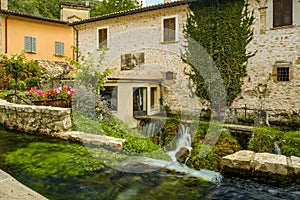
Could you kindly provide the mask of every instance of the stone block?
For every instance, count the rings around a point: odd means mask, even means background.
[[[292,156],[290,157],[291,161],[291,166],[290,166],[293,170],[295,175],[300,175],[300,158],[298,157]]]
[[[251,168],[250,164],[253,159],[255,155],[256,154],[252,151],[246,150],[242,150],[235,153],[234,154],[228,155],[222,158],[222,166],[228,168],[235,169],[250,170]]]
[[[288,167],[287,160],[286,156],[282,155],[273,154],[269,153],[256,153],[254,159],[252,160],[250,164],[252,168],[253,168],[255,172],[259,172],[275,174],[282,175],[288,175]]]

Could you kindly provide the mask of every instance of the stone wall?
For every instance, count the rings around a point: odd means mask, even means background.
[[[245,105],[250,108],[269,110],[273,111],[275,114],[284,111],[300,111],[300,106],[299,102],[300,76],[300,26],[298,12],[299,14],[299,2],[294,1],[293,5],[295,14],[293,20],[293,25],[280,27],[272,28],[272,1],[262,0],[249,0],[250,8],[254,10],[255,19],[254,30],[254,38],[247,48],[248,52],[256,52],[256,55],[250,59],[247,65],[247,72],[248,76],[244,78],[241,96],[237,97],[232,107],[242,107]],[[277,81],[275,71],[276,65],[280,65],[286,63],[290,69],[290,81]]]
[[[108,49],[105,53],[105,57],[102,63],[103,68],[109,67],[116,69],[110,77],[119,78],[157,79],[162,80],[162,93],[163,103],[170,106],[172,109],[181,110],[198,111],[208,106],[201,103],[195,96],[191,95],[189,88],[189,77],[185,75],[184,70],[190,67],[181,60],[181,50],[183,50],[184,40],[183,30],[189,10],[187,5],[181,5],[172,7],[155,10],[106,19],[88,23],[75,25],[79,32],[78,36],[79,44],[79,48],[85,56],[89,51],[97,61],[101,52],[97,47],[97,30],[100,28],[107,28],[108,32]],[[177,24],[176,42],[163,43],[162,39],[163,31],[163,19],[175,16]],[[121,56],[125,54],[132,54],[135,53],[144,53],[144,62],[130,70],[121,70]],[[172,80],[166,80],[166,72],[173,72],[174,75]]]
[[[0,125],[1,125],[9,129],[21,131],[26,132],[35,132],[43,134],[50,134],[56,132],[61,132],[71,130],[72,126],[71,124],[71,120],[70,116],[71,110],[70,108],[64,108],[45,106],[35,106],[14,104],[0,99]]]

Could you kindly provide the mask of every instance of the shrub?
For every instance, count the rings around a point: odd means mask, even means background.
[[[282,135],[281,131],[278,130],[273,128],[265,127],[255,127],[253,131],[253,136],[250,140],[248,144],[248,149],[257,152],[265,152],[274,153],[274,143],[279,140],[279,139]]]
[[[287,156],[296,156],[300,157],[300,132],[298,131],[290,131],[292,132],[287,132],[283,134],[282,140],[280,142],[280,147],[283,154]]]

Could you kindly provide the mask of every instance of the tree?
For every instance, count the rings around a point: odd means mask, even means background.
[[[205,99],[210,100],[209,93],[209,86],[208,81],[203,79],[203,74],[199,73],[199,68],[205,68],[209,61],[205,56],[200,55],[195,49],[193,42],[196,42],[204,48],[216,66],[221,76],[226,92],[227,105],[231,104],[237,95],[241,92],[242,82],[242,78],[246,76],[246,66],[248,59],[254,55],[254,53],[247,53],[246,46],[249,44],[253,37],[253,31],[252,27],[254,19],[253,13],[249,11],[248,4],[240,0],[199,0],[192,3],[190,7],[193,14],[188,15],[187,23],[184,31],[188,39],[187,40],[188,44],[186,48],[186,52],[183,57],[184,59],[191,67],[187,73],[194,84],[196,88],[195,94],[199,97]]]
[[[0,60],[0,68],[3,68],[5,71],[5,75],[8,77],[12,78],[14,84],[13,84],[15,91],[15,95],[17,92],[18,87],[19,89],[19,84],[21,80],[27,82],[27,87],[36,86],[40,80],[41,76],[45,71],[41,69],[38,65],[36,61],[32,60],[26,60],[25,55],[24,53],[20,54],[12,55],[10,59],[7,55],[1,55]]]
[[[9,0],[8,3],[9,10],[12,10],[17,12],[30,14],[45,17],[57,19],[61,18],[60,17],[60,2],[65,2],[61,0]],[[89,0],[89,3],[91,11],[91,17],[110,13],[115,12],[136,8],[138,7],[138,3],[134,0],[105,0],[102,2],[98,0]],[[85,5],[86,0],[68,0],[68,2],[73,3],[81,4]]]
[[[102,15],[116,12],[123,11],[136,8],[139,7],[139,3],[135,0],[104,0],[94,9],[96,10],[92,11],[91,15],[94,16]]]

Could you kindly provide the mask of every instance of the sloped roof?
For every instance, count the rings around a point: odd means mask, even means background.
[[[104,15],[98,16],[92,18],[79,21],[71,23],[68,24],[72,26],[76,25],[93,22],[107,19],[134,14],[150,11],[157,10],[165,8],[177,6],[191,3],[192,2],[196,0],[182,0],[180,1],[176,1],[168,3],[164,3],[155,5],[149,6],[133,9],[128,10],[119,12],[112,13]]]
[[[66,21],[44,17],[33,15],[23,13],[7,10],[0,9],[0,14],[3,15],[3,14],[16,16],[25,18],[38,20],[43,21],[54,23],[63,24],[68,24],[68,22]]]

